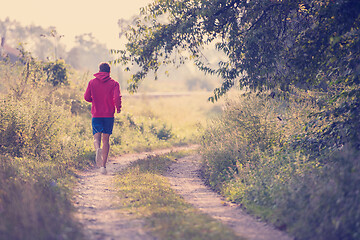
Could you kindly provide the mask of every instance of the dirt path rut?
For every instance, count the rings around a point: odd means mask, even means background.
[[[152,240],[154,238],[143,230],[144,223],[141,219],[137,219],[133,216],[130,216],[120,212],[116,206],[116,192],[113,183],[114,175],[124,169],[132,162],[141,159],[145,158],[150,155],[164,154],[173,151],[177,151],[185,149],[193,149],[197,147],[180,147],[136,154],[128,154],[115,158],[110,158],[107,165],[108,174],[104,175],[100,174],[98,168],[91,169],[77,173],[79,177],[79,182],[75,189],[75,206],[77,210],[76,216],[84,227],[85,240]]]
[[[98,169],[93,169],[79,173],[80,178],[76,190],[76,196],[75,205],[78,210],[76,216],[84,226],[85,239],[90,240],[129,240],[127,239],[142,240],[153,239],[150,235],[143,231],[143,222],[142,220],[131,217],[119,212],[115,206],[116,196],[113,184],[113,178],[115,174],[125,168],[129,163],[142,157],[146,157],[146,154],[136,154],[132,155],[125,155],[121,157],[113,159],[110,159],[107,165],[108,175],[103,175],[99,173]]]

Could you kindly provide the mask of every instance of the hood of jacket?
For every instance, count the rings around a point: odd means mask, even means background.
[[[100,80],[105,82],[106,81],[110,80],[111,79],[110,77],[110,73],[108,72],[99,72],[93,75],[95,76],[95,77]]]

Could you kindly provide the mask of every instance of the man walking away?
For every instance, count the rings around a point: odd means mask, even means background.
[[[92,103],[91,111],[92,115],[92,125],[94,140],[94,144],[96,155],[96,163],[102,174],[107,174],[106,165],[110,148],[109,139],[113,129],[115,108],[118,114],[121,112],[121,95],[119,83],[110,77],[110,65],[107,63],[101,63],[99,66],[99,73],[94,74],[95,78],[91,80],[88,84],[84,97],[85,100]]]

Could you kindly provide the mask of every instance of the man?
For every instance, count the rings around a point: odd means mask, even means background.
[[[84,95],[85,100],[92,103],[91,111],[92,115],[92,124],[94,140],[94,145],[96,153],[96,163],[102,174],[106,174],[106,164],[110,148],[109,139],[113,129],[115,108],[118,114],[121,112],[121,95],[119,83],[110,77],[110,65],[107,63],[101,63],[99,66],[99,72],[93,75],[96,77],[90,81]],[[102,148],[100,147],[102,142]]]

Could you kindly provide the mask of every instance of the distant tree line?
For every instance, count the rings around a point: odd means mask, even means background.
[[[1,49],[2,55],[7,52],[8,48],[12,50],[11,56],[14,61],[14,54],[21,52],[15,50],[18,48],[20,43],[22,44],[24,49],[31,52],[33,56],[41,60],[55,61],[62,58],[66,63],[79,70],[85,70],[87,69],[95,71],[98,67],[98,63],[102,61],[108,61],[110,57],[109,51],[104,44],[100,43],[91,33],[87,33],[76,36],[75,40],[75,44],[68,52],[66,49],[66,45],[62,43],[65,36],[57,32],[55,27],[44,28],[40,26],[28,25],[30,26],[22,26],[19,22],[7,19],[3,20],[0,20],[0,35],[2,44]],[[4,48],[6,45],[7,49]]]

